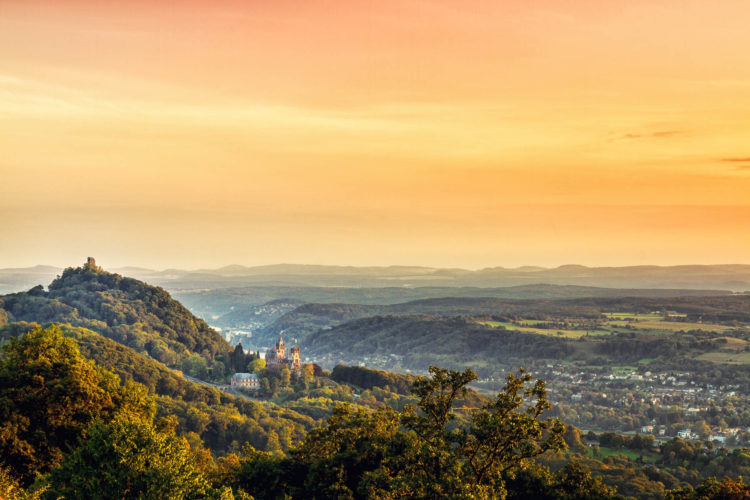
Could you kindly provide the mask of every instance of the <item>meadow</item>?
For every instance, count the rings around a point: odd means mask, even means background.
[[[664,314],[656,312],[648,313],[614,312],[604,312],[604,319],[593,327],[573,318],[568,318],[564,320],[568,328],[558,328],[550,321],[523,318],[513,321],[482,320],[477,323],[495,328],[501,327],[507,330],[575,339],[587,336],[600,336],[626,332],[638,331],[668,334],[676,332],[700,331],[717,333],[721,333],[737,328],[731,326],[699,322],[681,321],[688,317],[673,313]]]

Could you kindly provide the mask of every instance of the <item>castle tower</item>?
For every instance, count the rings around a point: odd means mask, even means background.
[[[285,344],[283,340],[282,334],[280,332],[280,336],[279,341],[276,345],[277,357],[281,359],[285,359],[286,355]]]
[[[300,356],[300,349],[297,345],[291,348],[291,366],[292,370],[299,371],[301,367]]]

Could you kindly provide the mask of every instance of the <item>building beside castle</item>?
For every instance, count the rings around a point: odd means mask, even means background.
[[[286,347],[282,336],[280,333],[279,341],[269,350],[265,353],[266,369],[277,370],[286,365],[292,371],[299,371],[301,367],[300,356],[300,350],[298,346],[293,346],[290,350],[288,358],[287,356]]]
[[[235,373],[231,380],[231,386],[234,388],[243,388],[253,390],[260,390],[260,381],[259,377],[255,374],[245,373]]]

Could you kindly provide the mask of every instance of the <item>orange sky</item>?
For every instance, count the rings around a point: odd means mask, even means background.
[[[179,2],[2,0],[0,8],[0,268],[38,264],[72,265],[90,253],[106,266],[197,267],[238,263],[416,264],[465,267],[580,264],[600,265],[750,262],[750,4],[745,0],[706,2],[680,0],[392,1],[185,1]]]

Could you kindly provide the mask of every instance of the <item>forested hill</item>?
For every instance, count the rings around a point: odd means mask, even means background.
[[[314,333],[322,329],[328,329],[354,320],[377,316],[429,315],[434,316],[473,316],[478,317],[500,315],[541,319],[574,317],[592,319],[601,318],[605,312],[639,312],[644,313],[663,310],[672,310],[684,315],[688,320],[725,322],[730,321],[750,322],[750,294],[733,294],[698,296],[671,296],[659,297],[639,296],[636,290],[621,290],[622,297],[591,297],[560,299],[521,299],[486,297],[445,297],[424,299],[386,305],[327,303],[307,303],[287,312],[255,333],[255,341],[261,345],[272,343],[283,330],[285,336],[304,342]]]
[[[574,352],[576,346],[568,340],[547,336],[513,332],[500,328],[490,328],[465,317],[441,317],[421,315],[404,316],[376,316],[356,320],[328,329],[319,330],[302,343],[303,350],[325,366],[350,359],[360,359],[391,358],[400,362],[403,368],[425,370],[432,364],[467,367],[483,371],[493,364],[518,359],[538,358],[561,359]]]
[[[88,264],[78,268],[68,268],[50,284],[47,293],[40,285],[26,292],[0,296],[0,322],[24,321],[42,323],[52,322],[67,323],[88,328],[141,352],[148,352],[152,357],[172,366],[191,353],[214,355],[231,350],[230,345],[214,330],[174,299],[162,288],[151,286],[138,280],[107,272],[97,266]]]

